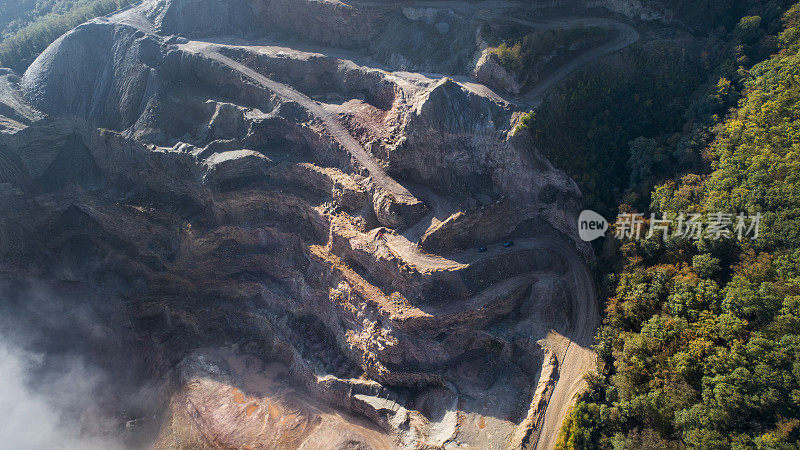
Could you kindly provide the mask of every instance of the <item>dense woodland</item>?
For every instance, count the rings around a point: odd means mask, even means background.
[[[567,167],[589,195],[586,202],[610,215],[629,211],[677,215],[683,212],[740,212],[763,215],[758,240],[692,240],[674,236],[621,243],[611,238],[598,246],[600,285],[607,294],[606,315],[595,346],[601,359],[597,374],[589,377],[590,388],[566,419],[559,441],[560,448],[748,448],[785,449],[800,448],[800,4],[790,7],[779,2],[750,3],[737,19],[721,14],[719,27],[699,54],[706,75],[693,72],[692,56],[675,59],[677,49],[664,48],[664,58],[643,65],[648,80],[619,79],[610,85],[580,75],[565,90],[525,123],[551,158],[568,163],[565,152],[547,132],[559,132],[550,122],[566,117],[566,108],[594,108],[565,130],[584,157]],[[679,63],[673,72],[666,62],[671,58]],[[681,71],[689,78],[685,86],[680,81]],[[594,193],[588,186],[602,186]]]

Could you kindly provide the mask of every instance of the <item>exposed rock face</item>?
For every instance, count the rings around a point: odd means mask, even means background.
[[[514,94],[519,94],[521,87],[517,76],[508,72],[499,62],[497,55],[490,49],[485,49],[481,54],[477,62],[473,71],[473,75],[475,79],[486,85],[496,89]]]
[[[154,2],[145,2],[143,14],[154,29],[166,35],[183,35],[196,37],[220,36],[234,33],[239,34],[249,34],[255,32],[260,23],[256,20],[257,2],[246,0],[230,0],[223,2],[212,0],[199,0],[183,1],[159,0]]]
[[[152,0],[119,14],[82,25],[52,44],[18,81],[12,73],[0,77],[0,274],[0,288],[31,278],[55,287],[66,283],[124,300],[133,336],[148,355],[142,371],[156,378],[181,370],[169,420],[184,431],[158,439],[208,439],[208,431],[224,445],[247,445],[260,432],[249,418],[238,426],[232,416],[271,418],[293,405],[303,410],[297,426],[269,436],[270,442],[314,443],[357,415],[371,422],[342,428],[341,448],[366,448],[388,442],[407,447],[463,445],[483,447],[512,438],[530,443],[557,369],[567,348],[553,333],[578,334],[585,347],[598,317],[582,256],[591,253],[573,229],[580,195],[574,183],[537,153],[529,139],[511,133],[516,108],[484,87],[438,76],[386,71],[367,55],[395,68],[463,73],[476,48],[476,27],[466,12],[443,8],[400,8],[388,3],[359,7],[325,1],[258,1]],[[219,357],[194,372],[200,347],[235,344],[239,353],[279,362],[296,385],[315,399],[292,403],[269,385],[243,402],[225,403],[257,368],[228,369]],[[335,419],[320,403],[340,409]],[[306,42],[279,40],[301,34]],[[268,408],[280,396],[282,408]]]

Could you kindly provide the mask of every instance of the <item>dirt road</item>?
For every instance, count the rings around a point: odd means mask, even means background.
[[[533,109],[539,106],[549,90],[576,70],[603,56],[616,52],[637,42],[640,38],[639,32],[629,25],[613,19],[597,17],[564,17],[539,21],[534,21],[509,15],[507,10],[519,5],[500,0],[490,0],[481,2],[445,1],[428,1],[412,2],[408,6],[427,8],[448,9],[483,20],[492,20],[509,22],[525,26],[533,30],[544,30],[567,29],[579,26],[596,27],[615,30],[618,34],[614,40],[599,47],[587,51],[559,68],[536,86],[526,93],[504,99],[521,107]],[[463,80],[469,84],[473,80]]]
[[[637,42],[640,37],[638,31],[626,24],[609,19],[599,18],[583,19],[577,18],[560,21],[555,21],[550,24],[559,28],[568,28],[581,25],[611,28],[618,32],[618,36],[613,41],[583,53],[558,69],[535,87],[526,93],[512,99],[514,103],[533,109],[539,106],[544,99],[548,91],[565,78],[578,69],[603,56],[616,52]],[[536,26],[535,24],[527,21],[518,21],[514,21],[525,25]]]
[[[562,422],[578,393],[584,389],[585,385],[584,375],[595,369],[597,356],[591,348],[595,332],[600,323],[600,319],[595,287],[592,276],[584,260],[574,248],[552,241],[545,244],[545,247],[558,252],[568,261],[575,298],[574,312],[571,321],[571,329],[566,336],[570,341],[566,350],[559,359],[559,377],[544,414],[543,426],[538,435],[535,449],[550,449],[554,448]]]
[[[206,42],[192,41],[179,47],[183,50],[201,54],[222,64],[251,79],[274,93],[285,101],[289,101],[297,103],[322,122],[333,138],[352,156],[356,159],[361,166],[367,169],[375,182],[396,196],[412,199],[415,198],[409,191],[389,176],[385,172],[377,163],[349,133],[339,121],[337,117],[323,108],[320,104],[305,95],[286,85],[272,80],[239,62],[216,51],[215,46]]]

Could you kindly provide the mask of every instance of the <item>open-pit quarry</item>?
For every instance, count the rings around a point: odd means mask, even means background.
[[[146,400],[121,394],[95,408],[113,419],[100,432],[120,437],[124,445],[164,448],[552,448],[569,405],[595,364],[591,344],[600,317],[588,264],[593,251],[577,237],[576,220],[582,197],[574,182],[539,154],[530,138],[513,132],[520,114],[537,106],[550,88],[578,69],[639,39],[635,29],[615,19],[540,12],[537,6],[493,1],[359,2],[324,0],[148,0],[118,13],[83,24],[56,41],[22,74],[4,72],[0,78],[0,292],[9,304],[25,305],[34,291],[99,308],[114,304],[114,314],[93,313],[91,331],[66,307],[58,322],[78,348],[122,385],[107,390],[130,392],[127,386],[153,386]],[[512,94],[476,75],[486,46],[480,34],[487,23],[504,22],[533,29],[566,28],[582,24],[609,29],[611,40],[581,53],[527,91]],[[44,341],[39,351],[68,351]]]

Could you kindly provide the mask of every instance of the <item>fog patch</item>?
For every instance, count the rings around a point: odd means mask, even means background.
[[[77,362],[62,373],[51,373],[38,380],[31,376],[34,370],[42,364],[43,356],[23,350],[9,343],[0,336],[0,379],[2,383],[0,390],[0,441],[5,448],[24,449],[58,448],[71,449],[96,449],[119,448],[123,446],[110,440],[87,436],[87,430],[82,430],[81,424],[87,417],[69,417],[80,412],[74,410],[91,397],[95,387],[102,377]]]
[[[112,295],[88,289],[72,289],[31,280],[19,283],[0,285],[0,448],[27,449],[57,448],[78,449],[147,448],[157,430],[161,419],[157,416],[167,384],[154,383],[145,376],[140,356],[147,352],[136,347],[136,339],[130,333],[123,318],[124,305]]]

